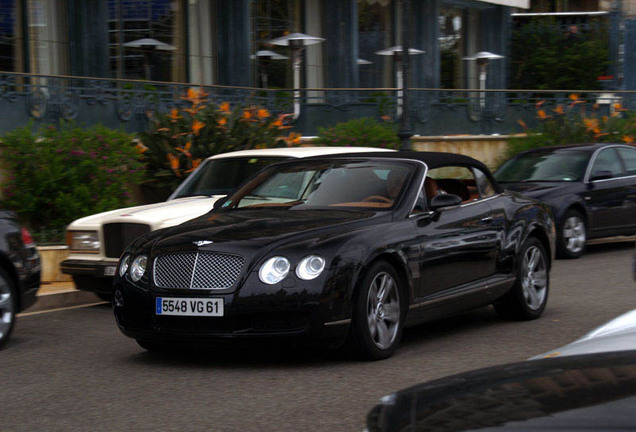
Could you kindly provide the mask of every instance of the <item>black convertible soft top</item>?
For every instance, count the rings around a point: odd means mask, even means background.
[[[471,157],[464,155],[451,153],[439,152],[398,151],[400,152],[356,152],[328,155],[322,155],[303,159],[319,159],[350,158],[354,157],[367,158],[400,159],[410,159],[420,161],[424,163],[431,169],[452,165],[459,166],[473,166],[481,169],[487,173],[491,171],[481,162]]]

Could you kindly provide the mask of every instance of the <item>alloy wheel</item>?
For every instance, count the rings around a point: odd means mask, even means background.
[[[13,321],[15,316],[15,308],[12,290],[10,286],[4,278],[0,277],[0,341],[4,340],[8,335],[12,328]]]
[[[372,340],[377,347],[381,349],[387,349],[393,344],[397,336],[400,324],[400,302],[398,286],[392,276],[385,272],[379,272],[372,281],[368,291],[367,302],[367,319],[369,332]]]
[[[583,250],[586,240],[585,222],[579,216],[570,216],[565,220],[562,231],[563,243],[566,249],[573,254],[577,254]]]
[[[523,293],[527,306],[531,309],[536,311],[541,308],[545,300],[547,293],[547,265],[544,255],[540,249],[535,246],[531,246],[526,251],[523,258],[522,267],[522,281],[521,281]]]

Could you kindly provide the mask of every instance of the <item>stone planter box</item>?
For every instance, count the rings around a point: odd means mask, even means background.
[[[72,281],[71,276],[63,274],[60,269],[60,262],[67,258],[69,254],[67,246],[42,246],[37,248],[41,258],[42,265],[41,282],[67,282]]]

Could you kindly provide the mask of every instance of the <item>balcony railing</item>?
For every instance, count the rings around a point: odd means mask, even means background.
[[[192,84],[42,75],[0,72],[0,133],[28,123],[38,126],[70,121],[87,125],[99,123],[114,128],[123,128],[130,132],[145,130],[148,126],[148,113],[188,105],[182,98],[189,87],[202,88],[208,95],[209,103],[229,102],[235,104],[263,106],[275,114],[290,114],[294,112],[294,104],[300,104],[300,115],[293,122],[294,129],[306,135],[316,135],[318,128],[361,117],[371,117],[398,124],[401,111],[401,90],[394,88],[358,88],[302,89],[300,99],[294,99],[294,89],[270,89],[216,86],[200,86]],[[627,109],[636,109],[636,91],[579,91],[487,90],[469,89],[449,90],[416,88],[408,91],[410,116],[413,132],[420,135],[497,134],[522,132],[521,122],[531,127],[538,122],[538,104],[546,114],[572,103],[571,95],[576,94],[580,105],[608,116],[617,105]]]

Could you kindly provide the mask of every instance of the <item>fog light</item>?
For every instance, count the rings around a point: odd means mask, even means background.
[[[119,290],[115,290],[113,298],[113,302],[114,306],[119,307],[123,307],[124,305],[124,301],[122,292]]]

